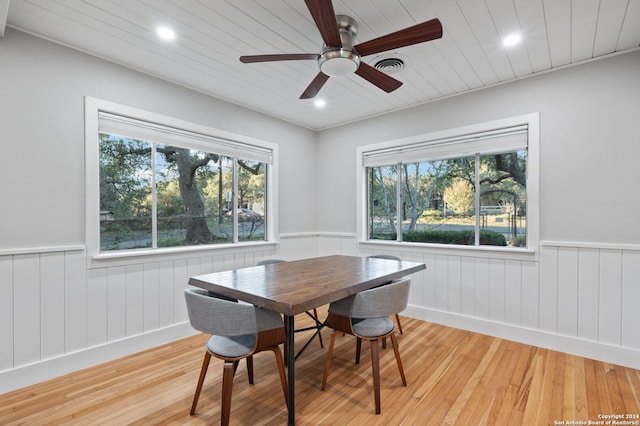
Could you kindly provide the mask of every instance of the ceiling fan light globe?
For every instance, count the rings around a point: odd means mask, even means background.
[[[342,49],[337,49],[324,52],[319,57],[318,62],[321,72],[329,76],[344,76],[355,72],[358,68],[360,64],[360,57],[358,54],[348,50]]]

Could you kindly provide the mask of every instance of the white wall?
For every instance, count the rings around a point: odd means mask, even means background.
[[[403,259],[425,262],[428,270],[414,275],[408,314],[419,318],[620,364],[640,368],[640,308],[640,209],[638,161],[640,154],[638,119],[640,115],[640,50],[393,113],[321,132],[318,141],[318,162],[335,165],[318,170],[317,182],[319,247],[348,247],[347,239],[351,235],[352,251],[362,254],[381,253],[400,255]],[[360,243],[356,236],[356,147],[536,112],[540,118],[540,245],[535,256],[514,256],[447,249],[420,248],[387,243]]]
[[[318,163],[335,165],[318,170],[318,227],[320,231],[355,232],[355,173],[353,169],[357,146],[396,139],[536,112],[540,112],[541,240],[550,240],[628,244],[640,244],[640,198],[634,195],[640,185],[640,175],[637,171],[637,160],[640,156],[640,134],[637,121],[640,116],[640,50],[632,53],[573,67],[409,109],[321,132],[318,143]]]
[[[279,146],[279,226],[282,233],[307,233],[315,231],[315,162],[300,161],[315,156],[315,133],[287,123],[8,28],[0,43],[0,269],[0,393],[24,385],[154,345],[190,333],[182,293],[190,275],[250,265],[263,258],[275,256],[276,245],[228,250],[213,250],[181,256],[164,256],[103,263],[87,268],[85,245],[84,97],[89,96],[272,142]],[[297,247],[296,256],[315,256],[314,244]]]
[[[276,143],[280,146],[280,201],[284,207],[280,212],[280,231],[285,232],[313,231],[315,227],[315,198],[310,195],[315,184],[314,163],[306,164],[298,159],[313,157],[315,150],[315,134],[308,130],[207,96],[34,37],[8,28],[0,43],[0,140],[3,150],[0,160],[0,177],[2,181],[2,204],[0,226],[0,249],[84,245],[84,156],[83,113],[84,97],[89,96]]]

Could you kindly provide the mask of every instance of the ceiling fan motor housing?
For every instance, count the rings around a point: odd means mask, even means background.
[[[331,76],[343,76],[355,72],[359,67],[361,60],[360,56],[353,48],[354,43],[357,32],[357,22],[352,18],[345,15],[336,15],[342,46],[340,47],[325,46],[322,50],[318,58],[318,64],[322,73]]]

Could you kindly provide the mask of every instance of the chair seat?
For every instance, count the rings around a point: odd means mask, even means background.
[[[250,335],[228,336],[219,336],[215,335],[210,338],[207,344],[207,349],[214,354],[224,357],[231,358],[238,358],[250,354],[253,350],[256,344],[256,335]]]
[[[388,317],[380,317],[376,318],[372,318],[362,319],[352,318],[352,328],[354,332],[363,337],[379,337],[391,332],[395,328],[393,323]]]

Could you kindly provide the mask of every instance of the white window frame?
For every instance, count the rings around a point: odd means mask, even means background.
[[[469,253],[470,250],[477,254],[499,252],[510,258],[525,255],[524,259],[529,259],[529,255],[533,254],[537,256],[540,239],[539,196],[539,113],[532,113],[523,115],[429,133],[358,147],[356,156],[357,212],[357,236],[360,246],[371,245],[378,246],[383,245],[417,247],[436,252],[452,252]],[[463,246],[427,243],[415,243],[368,239],[367,204],[368,189],[367,184],[367,168],[365,164],[365,157],[375,151],[393,150],[394,148],[437,141],[461,138],[476,134],[489,132],[500,129],[510,128],[527,125],[528,137],[527,156],[527,248],[511,248],[492,246]]]
[[[85,192],[86,202],[85,225],[85,234],[89,264],[94,261],[144,256],[160,256],[199,251],[228,249],[237,250],[254,246],[277,245],[278,227],[277,215],[278,196],[277,189],[278,145],[273,143],[230,132],[127,106],[91,97],[85,97],[85,175],[86,181]],[[158,123],[170,127],[265,149],[272,151],[272,162],[267,168],[266,183],[266,241],[219,244],[164,248],[156,248],[100,252],[99,212],[100,200],[99,175],[99,113],[107,113],[151,123]],[[235,191],[233,205],[237,204]],[[206,149],[206,145],[197,148]]]

